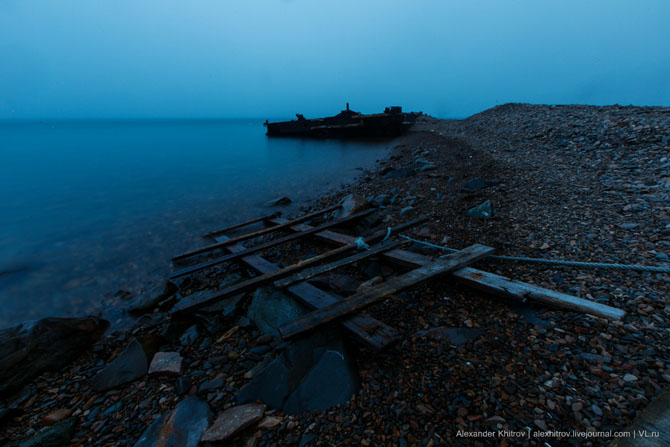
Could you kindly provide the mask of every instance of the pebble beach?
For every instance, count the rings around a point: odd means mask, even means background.
[[[215,310],[210,318],[198,316],[182,323],[166,319],[165,312],[180,296],[217,290],[249,274],[246,268],[232,266],[179,282],[175,298],[165,299],[137,319],[133,329],[110,330],[81,349],[81,355],[56,371],[44,372],[9,393],[0,401],[3,444],[27,446],[49,431],[63,442],[49,445],[102,446],[158,446],[166,439],[184,439],[183,445],[282,446],[543,446],[605,446],[612,437],[582,434],[625,430],[670,383],[670,273],[484,259],[475,263],[478,269],[621,309],[627,314],[620,322],[508,299],[477,291],[443,276],[390,296],[365,311],[398,331],[398,342],[377,353],[340,334],[337,325],[324,326],[323,332],[342,336],[342,343],[352,377],[350,397],[337,405],[314,411],[288,411],[308,404],[275,408],[266,402],[251,401],[240,408],[240,392],[289,347],[255,321],[248,294]],[[434,257],[448,253],[434,246],[461,249],[476,243],[495,248],[497,255],[616,264],[670,267],[670,108],[659,107],[504,104],[462,120],[444,120],[422,115],[407,134],[397,139],[389,156],[359,178],[302,210],[308,212],[332,206],[351,194],[363,198],[376,211],[365,227],[349,229],[353,233],[391,228],[421,215],[429,219],[402,234],[430,245],[403,240],[405,249]],[[376,260],[347,267],[316,284],[345,296],[361,289],[361,284],[392,275],[398,267]],[[323,245],[308,239],[260,253],[272,262],[293,262],[308,258]],[[146,358],[129,380],[117,383],[104,372],[123,354],[132,359],[135,351]],[[156,361],[154,353],[169,353]]]

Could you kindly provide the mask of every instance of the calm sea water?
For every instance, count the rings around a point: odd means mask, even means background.
[[[67,316],[101,312],[114,321],[120,317],[119,312],[127,303],[114,295],[120,290],[135,292],[161,280],[169,272],[171,256],[202,243],[201,235],[211,230],[268,213],[265,202],[278,196],[288,195],[295,201],[285,212],[294,211],[300,205],[356,177],[362,168],[370,168],[387,153],[390,144],[267,138],[260,120],[218,120],[214,121],[185,121],[69,122],[0,124],[0,326],[44,316]]]

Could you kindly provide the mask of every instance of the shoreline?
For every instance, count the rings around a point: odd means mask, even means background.
[[[460,432],[518,430],[527,425],[538,431],[623,430],[670,382],[670,351],[663,340],[670,326],[668,274],[592,270],[485,260],[476,265],[487,271],[627,310],[629,317],[622,323],[611,323],[590,316],[502,300],[456,284],[446,278],[429,281],[369,308],[369,314],[400,331],[399,343],[378,354],[349,342],[346,348],[358,367],[361,388],[342,406],[296,415],[267,411],[277,424],[261,429],[249,427],[230,442],[234,445],[301,445],[451,445]],[[503,255],[667,266],[670,247],[670,109],[649,107],[541,106],[507,103],[460,121],[420,117],[410,133],[400,138],[375,170],[364,171],[358,180],[318,199],[303,212],[329,207],[349,194],[359,194],[378,206],[383,219],[376,225],[390,227],[424,214],[430,220],[404,235],[459,249],[475,243],[487,244]],[[167,336],[158,327],[109,333],[59,373],[47,372],[31,383],[17,405],[25,414],[5,424],[10,441],[31,438],[44,424],[42,418],[66,408],[78,424],[72,445],[134,445],[155,415],[168,414],[189,395],[200,395],[216,415],[228,407],[249,379],[245,374],[281,345],[280,339],[267,339],[247,321],[246,303],[221,325],[212,327],[197,317],[159,350],[179,352],[185,363],[179,377],[188,379],[191,386],[179,386],[179,378],[143,376],[110,391],[94,392],[90,380],[125,349],[132,337]],[[458,328],[468,334],[463,344],[420,334],[435,328]],[[299,258],[316,248],[306,239],[299,250],[288,247],[269,257]],[[493,216],[473,219],[467,212],[489,199]],[[238,268],[208,277],[209,286],[246,270]],[[472,191],[461,191],[466,184],[476,178],[492,181]],[[179,340],[195,324],[196,336],[185,344]],[[424,254],[437,255],[437,250],[413,247]],[[603,445],[610,440],[593,438],[593,445]],[[220,385],[200,389],[218,378]],[[345,272],[360,282],[356,271]]]

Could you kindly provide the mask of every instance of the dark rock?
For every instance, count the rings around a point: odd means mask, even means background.
[[[190,391],[192,384],[191,380],[187,377],[180,377],[175,380],[175,390],[177,394],[182,395],[186,394]]]
[[[200,439],[210,423],[213,415],[208,404],[196,396],[192,396],[182,400],[169,415],[162,415],[147,427],[135,444],[135,447],[194,447],[198,446]]]
[[[210,428],[204,434],[201,440],[204,442],[220,442],[229,438],[238,432],[258,422],[262,417],[266,408],[265,405],[254,403],[232,407],[227,409],[218,416]]]
[[[139,314],[152,312],[158,305],[160,303],[175,295],[178,290],[177,286],[168,280],[165,284],[159,285],[144,293],[135,298],[128,308],[128,312],[132,314]]]
[[[311,442],[317,438],[317,436],[313,433],[308,433],[302,437],[299,443],[299,447],[309,447]]]
[[[415,208],[411,206],[406,206],[408,207],[404,207],[400,212],[400,214],[401,216],[415,209]]]
[[[296,414],[308,411],[317,411],[324,410],[332,406],[344,404],[358,391],[359,385],[358,375],[355,367],[349,359],[345,358],[344,353],[340,350],[326,349],[317,362],[304,377],[300,384],[289,397],[284,406],[283,411],[290,414]]]
[[[174,319],[162,328],[160,335],[171,343],[178,343],[182,335],[186,330],[192,326],[192,321],[188,320]]]
[[[467,215],[473,218],[490,218],[493,214],[492,206],[490,200],[486,200],[486,201],[479,205],[474,207],[467,211]]]
[[[269,207],[290,204],[292,201],[289,197],[285,196],[277,198],[276,198],[266,202],[265,206]]]
[[[176,352],[157,352],[153,357],[152,361],[151,361],[148,373],[151,375],[181,375],[182,357]]]
[[[27,322],[0,331],[0,396],[8,395],[45,371],[56,371],[69,363],[76,358],[100,337],[107,328],[109,323],[105,320],[97,318],[47,318],[34,322]]]
[[[181,345],[186,346],[192,345],[199,337],[199,333],[197,325],[191,325],[181,336],[179,339]]]
[[[370,203],[362,196],[355,194],[349,194],[343,198],[340,202],[341,208],[338,209],[336,215],[337,218],[342,218],[350,216],[359,213],[368,209],[371,207]]]
[[[34,436],[30,440],[20,443],[18,447],[63,447],[69,445],[72,438],[75,432],[76,418],[68,418],[48,428],[42,429]]]
[[[483,330],[475,328],[440,327],[436,327],[426,330],[422,330],[415,333],[413,337],[426,337],[445,341],[457,346],[463,344],[469,340],[473,340],[481,336],[484,332]]]
[[[259,400],[271,407],[296,414],[308,411],[319,410],[346,402],[359,388],[359,378],[354,364],[350,359],[342,341],[336,336],[317,333],[290,343],[285,349],[261,371],[253,376],[252,380],[237,393],[236,402],[241,403],[254,402]]]
[[[141,343],[134,337],[123,351],[106,367],[93,377],[92,382],[92,387],[96,392],[100,392],[108,390],[141,377],[147,373],[149,364],[149,359]]]
[[[475,192],[493,186],[497,184],[497,182],[492,180],[488,180],[481,178],[474,178],[466,183],[461,189],[461,191],[466,192]]]
[[[216,391],[223,387],[225,383],[224,377],[222,375],[201,384],[198,390],[199,393],[203,394],[207,394],[207,393]]]
[[[374,198],[371,203],[372,206],[377,207],[386,206],[391,204],[391,197],[387,195],[383,194],[381,194]]]
[[[279,337],[278,327],[285,323],[294,319],[306,313],[306,309],[293,299],[282,292],[271,287],[263,287],[256,290],[248,310],[248,316],[264,334],[271,335],[275,337]]]
[[[388,172],[384,175],[384,178],[390,179],[405,178],[410,177],[415,175],[415,171],[411,168],[403,167],[404,168],[400,168],[392,170]]]
[[[334,291],[339,294],[348,294],[356,292],[359,286],[360,286],[360,282],[351,277],[347,275],[341,274],[330,274],[328,282],[330,288]]]
[[[437,166],[433,164],[425,164],[418,170],[421,172],[429,171],[434,170],[438,167]]]

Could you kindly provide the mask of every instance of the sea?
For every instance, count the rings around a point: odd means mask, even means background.
[[[145,289],[162,283],[172,269],[170,257],[203,244],[204,233],[278,210],[290,215],[317,197],[354,181],[359,175],[389,153],[389,141],[342,141],[267,137],[261,120],[228,120],[6,122],[0,124],[0,327],[49,316],[76,316],[100,314],[116,324],[128,318],[123,311],[131,298]],[[280,196],[290,196],[292,204],[270,209],[265,203]]]

